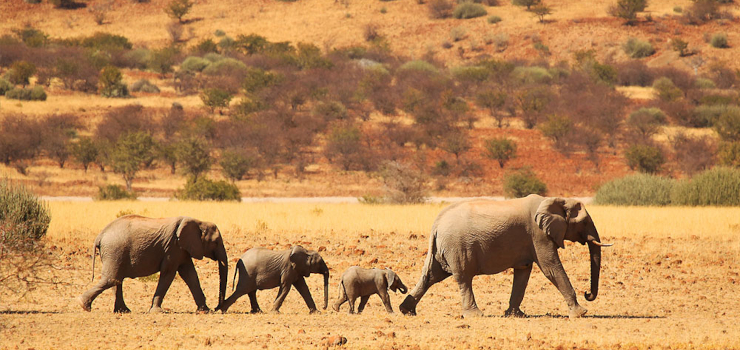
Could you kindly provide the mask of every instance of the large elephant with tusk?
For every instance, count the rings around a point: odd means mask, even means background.
[[[398,309],[405,314],[416,314],[416,306],[428,289],[434,284],[452,275],[459,285],[464,316],[477,316],[482,314],[475,301],[472,286],[473,277],[482,274],[496,274],[512,267],[515,272],[509,306],[504,315],[520,317],[526,316],[520,309],[530,275],[533,263],[537,264],[545,276],[553,283],[563,296],[569,308],[569,317],[575,318],[583,315],[588,311],[578,304],[575,293],[558,255],[558,248],[564,248],[564,240],[588,244],[590,254],[591,274],[591,289],[585,295],[586,300],[592,301],[597,297],[601,262],[601,248],[608,245],[602,244],[595,226],[583,203],[577,200],[565,198],[547,198],[536,195],[504,201],[474,200],[457,203],[444,208],[434,222],[431,232],[428,251],[419,281]]]

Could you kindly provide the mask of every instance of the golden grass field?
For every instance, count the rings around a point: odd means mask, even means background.
[[[736,294],[740,280],[740,208],[643,208],[588,206],[603,241],[615,243],[614,247],[604,249],[600,296],[590,304],[581,297],[589,282],[587,248],[572,243],[559,253],[582,304],[590,310],[584,319],[568,320],[566,304],[552,284],[535,268],[522,307],[531,317],[522,320],[501,317],[507,308],[512,276],[507,272],[492,276],[479,276],[475,281],[476,298],[486,317],[474,319],[459,318],[459,291],[451,278],[432,287],[419,305],[418,316],[386,315],[378,297],[371,298],[363,315],[348,315],[346,304],[339,314],[329,310],[311,316],[297,292],[290,292],[279,314],[250,315],[248,297],[241,298],[226,314],[194,314],[195,306],[185,285],[179,278],[172,285],[163,304],[169,313],[153,315],[146,314],[157,280],[149,278],[124,281],[124,294],[132,314],[112,314],[113,291],[105,291],[95,302],[91,313],[83,312],[73,299],[90,287],[90,247],[101,228],[120,214],[133,213],[157,217],[187,215],[217,223],[224,235],[232,274],[235,260],[247,249],[258,246],[280,249],[296,244],[321,251],[331,270],[330,304],[336,298],[338,277],[348,266],[391,267],[411,289],[419,276],[428,243],[428,231],[442,204],[403,206],[375,206],[340,204],[287,204],[95,202],[91,203],[51,202],[52,221],[46,239],[55,268],[45,272],[58,283],[43,284],[23,295],[0,296],[0,349],[105,348],[325,348],[330,337],[346,336],[348,349],[546,348],[585,349],[603,348],[626,349],[740,348],[740,301]],[[195,263],[212,308],[218,287],[216,263],[203,260]],[[308,278],[314,299],[321,305],[321,277]],[[267,310],[277,291],[258,292],[259,303]],[[404,295],[391,295],[396,310]]]

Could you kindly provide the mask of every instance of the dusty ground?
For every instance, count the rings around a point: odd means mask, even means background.
[[[339,314],[330,310],[311,316],[297,292],[291,291],[279,314],[250,315],[248,298],[241,299],[225,314],[194,314],[195,306],[184,283],[178,278],[169,290],[164,305],[170,313],[155,315],[146,314],[156,283],[155,279],[125,280],[124,294],[132,314],[120,315],[112,314],[113,292],[107,290],[95,302],[91,313],[83,312],[73,300],[91,285],[89,246],[100,227],[119,211],[128,210],[155,216],[200,212],[198,217],[217,222],[227,239],[227,249],[231,262],[249,247],[264,246],[279,250],[293,243],[319,249],[332,270],[330,304],[336,297],[338,275],[349,266],[390,267],[412,288],[419,275],[427,244],[427,230],[441,205],[403,207],[347,205],[292,205],[165,203],[51,203],[54,217],[47,244],[52,247],[56,284],[42,285],[23,296],[4,293],[0,299],[0,348],[323,348],[330,337],[347,337],[346,349],[440,348],[604,348],[625,349],[740,348],[740,303],[735,295],[740,278],[740,225],[738,209],[688,208],[652,209],[588,207],[603,239],[616,244],[604,252],[600,295],[592,304],[581,297],[589,281],[587,248],[571,244],[559,253],[582,304],[590,310],[585,319],[567,320],[567,307],[555,288],[534,268],[522,309],[531,316],[525,319],[510,319],[501,317],[508,304],[512,276],[509,272],[492,276],[478,276],[475,281],[476,299],[487,317],[472,319],[459,318],[459,293],[452,279],[433,286],[419,305],[419,316],[386,315],[378,298],[372,297],[363,315],[346,315],[346,305]],[[200,261],[196,265],[211,308],[217,293],[217,268],[213,262]],[[321,277],[307,279],[315,301],[322,303]],[[267,310],[277,291],[258,292],[259,303]],[[396,310],[404,295],[391,295]]]

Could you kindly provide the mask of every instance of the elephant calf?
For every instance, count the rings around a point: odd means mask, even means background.
[[[256,296],[256,291],[279,287],[279,291],[272,308],[273,312],[278,312],[284,300],[293,285],[303,298],[311,313],[317,312],[316,307],[304,278],[309,277],[311,273],[319,273],[324,275],[324,310],[328,306],[328,292],[329,270],[323,259],[317,252],[308,250],[300,246],[293,246],[290,250],[276,251],[263,248],[252,248],[243,254],[237,264],[234,279],[239,275],[239,280],[234,292],[217,310],[224,312],[241,296],[248,294],[250,298],[252,314],[261,312]]]
[[[407,288],[396,274],[391,269],[366,269],[354,266],[347,269],[341,277],[339,288],[339,299],[333,304],[333,309],[338,312],[341,306],[344,302],[349,301],[349,314],[355,313],[354,306],[355,300],[359,297],[361,298],[357,313],[362,312],[370,296],[374,294],[378,294],[382,300],[387,312],[393,313],[388,292],[388,288],[394,292],[398,290],[405,294],[407,292]]]
[[[81,295],[78,299],[80,306],[86,311],[90,311],[92,303],[96,297],[106,289],[115,287],[115,299],[114,312],[121,313],[130,311],[123,301],[122,285],[124,278],[144,277],[160,271],[159,280],[149,312],[160,312],[163,299],[174,278],[178,272],[186,283],[192,294],[199,311],[209,311],[192,259],[200,259],[207,257],[218,262],[220,283],[219,290],[219,306],[224,299],[227,280],[228,260],[221,233],[215,224],[186,217],[179,217],[155,219],[134,215],[128,215],[119,218],[107,225],[95,239],[92,256],[93,274],[94,276],[95,252],[99,250],[102,263],[102,275],[99,283]]]

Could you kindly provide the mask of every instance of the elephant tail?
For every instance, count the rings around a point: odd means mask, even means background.
[[[236,266],[233,279],[232,282],[232,291],[234,291],[235,287],[235,282],[237,275],[238,273],[239,275],[240,267],[244,269],[244,265],[243,260],[239,259],[236,265]]]
[[[100,250],[100,241],[101,239],[99,234],[95,239],[94,243],[91,256],[92,260],[92,276],[91,281],[95,281],[94,280],[95,262],[96,252]]]
[[[338,296],[338,300],[343,300],[346,296],[346,290],[343,279],[341,279],[340,282],[338,292],[339,292]]]
[[[434,261],[437,251],[437,246],[436,242],[437,238],[437,226],[436,221],[430,236],[428,251],[422,270],[422,281],[419,282],[424,285],[428,286],[429,279],[431,275]]]

